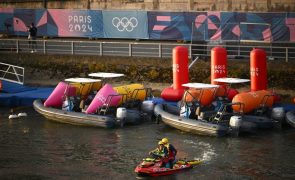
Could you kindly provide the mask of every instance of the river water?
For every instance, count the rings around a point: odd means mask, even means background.
[[[122,128],[108,129],[75,126],[66,124],[55,123],[44,118],[32,109],[25,109],[29,117],[18,119],[8,120],[9,110],[1,108],[0,113],[0,179],[136,179],[135,168],[140,161],[147,156],[148,151],[156,147],[158,140],[163,137],[168,137],[170,141],[178,150],[178,158],[202,159],[203,163],[189,170],[162,178],[161,179],[281,179],[295,179],[295,129],[286,127],[282,130],[275,130],[261,131],[254,134],[248,134],[241,137],[223,137],[219,138],[198,136],[176,130],[161,123],[147,122],[137,126],[126,126]]]

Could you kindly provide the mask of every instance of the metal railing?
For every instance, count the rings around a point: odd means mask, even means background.
[[[254,48],[261,48],[265,50],[269,59],[277,59],[284,60],[287,62],[291,60],[295,60],[295,48],[294,44],[283,44],[285,45],[271,43],[226,41],[220,42],[216,41],[210,42],[204,42],[188,44],[184,43],[158,42],[141,42],[127,41],[113,42],[93,40],[76,41],[70,40],[36,40],[36,51],[32,51],[29,45],[29,40],[23,39],[0,39],[0,52],[9,53],[23,53],[52,54],[75,55],[113,56],[138,57],[151,57],[168,58],[172,57],[172,51],[175,46],[186,46],[189,50],[189,57],[192,58],[199,56],[205,57],[210,55],[211,49],[217,46],[221,46],[227,49],[228,56],[232,58],[249,58],[251,50]]]
[[[22,67],[13,65],[0,62],[0,80],[5,80],[7,81],[16,83],[24,85],[24,68]]]

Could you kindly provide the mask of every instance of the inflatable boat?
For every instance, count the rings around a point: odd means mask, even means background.
[[[79,112],[67,111],[60,109],[50,107],[46,107],[44,106],[42,101],[40,100],[36,100],[33,102],[33,106],[36,111],[48,119],[51,120],[58,122],[71,124],[75,125],[90,126],[98,127],[111,128],[115,126],[116,124],[116,117],[114,116],[99,115],[87,114]]]
[[[286,113],[286,122],[291,125],[291,126],[295,128],[295,110],[291,111],[290,111]]]
[[[145,120],[146,113],[141,112],[141,108],[146,109],[145,105],[143,101],[147,96],[147,91],[141,84],[134,84],[116,87],[113,87],[109,84],[98,84],[102,80],[87,78],[69,78],[64,81],[59,83],[51,94],[44,103],[39,100],[34,101],[33,105],[35,110],[47,118],[55,121],[72,124],[79,125],[103,127],[109,128],[114,126],[118,123],[122,126],[126,124],[139,124]],[[98,90],[97,94],[93,92]]]
[[[201,135],[218,136],[223,136],[229,133],[229,128],[227,125],[223,124],[216,124],[216,123],[199,120],[193,119],[188,118],[179,116],[179,111],[178,107],[166,104],[157,104],[154,110],[157,121],[161,121],[170,126],[183,131]]]
[[[155,113],[156,119],[162,121],[168,125],[181,130],[201,135],[218,136],[223,136],[227,134],[239,135],[240,132],[245,133],[254,132],[258,129],[265,129],[274,127],[276,124],[280,124],[284,116],[284,110],[280,108],[269,108],[266,106],[262,106],[262,108],[256,110],[254,114],[244,114],[239,111],[237,112],[232,111],[233,107],[240,109],[244,108],[244,103],[236,102],[232,103],[223,101],[218,108],[211,105],[214,108],[208,110],[202,103],[204,99],[209,99],[206,105],[210,104],[213,99],[214,98],[204,97],[204,90],[211,91],[210,96],[214,96],[216,91],[217,85],[213,85],[200,83],[189,83],[182,85],[187,87],[200,89],[200,93],[194,93],[194,91],[187,90],[184,95],[180,107],[171,106],[167,104],[157,105],[155,107]]]

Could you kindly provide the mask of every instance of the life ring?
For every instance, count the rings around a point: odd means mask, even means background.
[[[287,123],[288,123],[293,127],[295,128],[295,110],[291,111],[290,111],[286,113],[286,119]]]

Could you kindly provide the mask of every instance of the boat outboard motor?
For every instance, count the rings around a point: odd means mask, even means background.
[[[142,112],[147,113],[150,115],[152,115],[154,111],[154,106],[155,106],[153,102],[154,101],[148,100],[146,100],[142,102],[141,107]]]
[[[240,129],[242,125],[242,116],[232,116],[230,119],[230,124],[229,122],[232,132],[233,135],[238,136],[239,134]]]
[[[127,117],[127,109],[123,107],[119,107],[118,109],[117,107],[116,117],[120,122],[120,126],[123,127],[126,119]]]
[[[271,119],[275,120],[276,122],[276,127],[282,128],[281,127],[285,117],[285,113],[286,115],[284,108],[282,107],[276,107],[272,109],[271,114]]]

